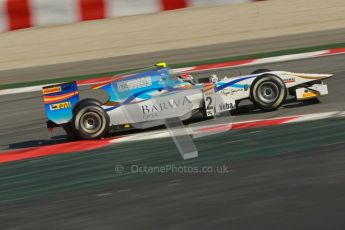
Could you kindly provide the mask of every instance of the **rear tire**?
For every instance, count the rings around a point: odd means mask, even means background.
[[[287,90],[284,82],[280,78],[275,75],[271,74],[265,74],[255,79],[250,90],[250,99],[256,106],[262,110],[267,111],[273,111],[277,109],[285,102],[287,95]]]
[[[74,111],[74,116],[72,122],[73,128],[76,134],[82,139],[90,140],[99,139],[103,137],[108,133],[110,120],[108,115],[104,109],[100,105],[95,103],[96,99],[95,101],[83,101],[83,104],[77,105]]]
[[[74,141],[74,140],[78,140],[79,138],[74,129],[72,123],[67,123],[62,126],[62,127],[65,131],[69,140]]]
[[[96,105],[101,107],[102,105],[103,104],[99,101],[95,99],[89,98],[85,99],[84,99],[78,102],[76,106],[73,108],[73,112],[74,112],[85,106],[90,105]]]

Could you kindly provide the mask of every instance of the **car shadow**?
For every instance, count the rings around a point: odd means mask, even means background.
[[[34,140],[27,141],[14,143],[9,144],[8,147],[11,150],[28,148],[39,147],[51,145],[64,143],[72,141],[67,138],[67,135],[57,135],[59,136],[54,136],[50,139],[46,139]]]
[[[320,102],[318,98],[314,98],[316,99],[312,99],[304,101],[297,101],[293,99],[291,99],[291,101],[284,104],[283,107],[286,108],[295,108],[300,107],[313,105],[321,103]]]
[[[231,115],[239,116],[253,114],[257,114],[268,113],[265,111],[263,111],[256,107],[255,105],[248,101],[244,101],[244,105],[238,105],[237,109],[236,110],[231,112]],[[314,105],[319,103],[321,102],[317,99],[315,99],[304,101],[296,101],[296,99],[292,98],[288,98],[282,106],[284,108],[296,108],[306,106]]]

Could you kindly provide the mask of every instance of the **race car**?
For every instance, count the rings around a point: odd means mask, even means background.
[[[333,76],[330,74],[317,74],[295,73],[280,71],[272,71],[265,69],[258,70],[249,75],[236,77],[226,78],[219,80],[216,75],[211,75],[207,83],[196,83],[191,73],[176,74],[164,63],[158,63],[155,67],[131,74],[115,76],[109,81],[93,86],[93,89],[105,90],[109,94],[109,99],[103,103],[92,98],[79,101],[79,92],[76,82],[64,83],[43,87],[43,96],[47,118],[47,128],[63,127],[70,138],[87,139],[100,139],[107,135],[112,128],[124,128],[128,127],[143,128],[162,125],[164,120],[174,117],[178,117],[182,120],[192,119],[196,112],[204,114],[205,118],[214,116],[220,113],[236,110],[237,105],[241,100],[248,99],[261,110],[270,111],[279,109],[289,94],[299,100],[308,100],[317,98],[328,94],[328,86],[322,81]]]

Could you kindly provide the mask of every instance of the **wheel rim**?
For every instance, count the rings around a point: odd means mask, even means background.
[[[95,133],[100,130],[100,129],[102,125],[102,120],[100,116],[97,113],[93,112],[85,112],[87,113],[83,114],[80,120],[80,125],[83,131],[89,133]]]
[[[259,99],[265,103],[274,103],[277,99],[279,95],[279,88],[275,83],[271,82],[265,82],[261,84],[258,89],[258,95]]]

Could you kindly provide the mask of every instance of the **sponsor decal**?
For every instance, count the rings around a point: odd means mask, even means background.
[[[186,106],[186,105],[190,105],[193,103],[186,97],[182,98],[176,99],[171,99],[168,101],[162,102],[158,104],[148,105],[142,105],[141,108],[143,116],[146,119],[155,117],[159,116],[159,113],[166,112],[173,112],[174,109]]]
[[[313,92],[307,92],[303,94],[303,98],[308,98],[317,97],[317,93]]]
[[[233,95],[239,92],[241,92],[245,89],[239,88],[237,89],[231,89],[231,93],[230,91],[231,95]]]
[[[294,83],[296,81],[294,77],[289,78],[285,79],[284,78],[284,83]]]
[[[45,95],[49,94],[58,93],[62,91],[61,86],[57,86],[55,87],[47,88],[43,89],[43,94]]]
[[[219,91],[221,95],[226,96],[232,95],[232,93],[233,95],[232,90],[223,90]]]
[[[71,103],[69,102],[64,102],[62,103],[52,104],[50,105],[50,109],[51,111],[63,109],[71,108]]]
[[[223,112],[224,111],[228,111],[234,109],[235,107],[233,103],[222,103],[220,104],[219,105],[219,111]]]
[[[221,95],[226,96],[233,95],[239,92],[247,91],[248,89],[248,85],[246,85],[242,88],[230,88],[232,89],[227,88],[227,90],[223,90],[219,91]]]
[[[123,81],[119,81],[117,84],[118,90],[121,92],[132,90],[136,89],[141,88],[152,86],[152,81],[150,76],[146,76],[148,77],[143,77],[131,80]]]

